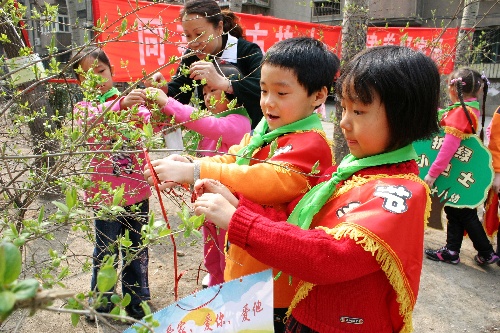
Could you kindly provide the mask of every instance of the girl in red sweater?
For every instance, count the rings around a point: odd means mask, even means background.
[[[195,203],[195,213],[202,214],[227,231],[229,243],[239,245],[255,258],[300,280],[295,297],[289,309],[285,332],[412,332],[412,313],[417,297],[422,264],[424,230],[430,211],[429,187],[418,177],[419,170],[415,160],[417,156],[411,143],[415,140],[428,138],[438,130],[437,119],[439,84],[439,73],[433,61],[423,54],[401,46],[384,46],[368,49],[356,56],[344,69],[337,83],[337,92],[343,111],[340,124],[350,151],[340,164],[325,174],[325,181],[315,186],[302,198],[289,206],[291,215],[252,203],[240,195],[234,196],[223,186],[212,180],[199,180],[195,187],[201,195]]]

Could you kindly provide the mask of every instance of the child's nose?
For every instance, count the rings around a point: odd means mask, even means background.
[[[339,123],[339,125],[342,129],[349,130],[351,129],[351,126],[349,118],[346,114],[343,114],[341,119]]]
[[[266,106],[266,108],[271,108],[275,105],[274,100],[271,95],[271,94],[266,95],[268,96],[261,96],[261,101],[262,101],[264,106]]]

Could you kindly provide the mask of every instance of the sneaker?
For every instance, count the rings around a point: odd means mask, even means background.
[[[488,257],[483,257],[479,255],[476,255],[474,258],[475,262],[480,266],[493,264],[494,263],[499,262],[500,258],[496,253],[492,252]]]
[[[448,263],[454,264],[458,264],[460,262],[459,253],[455,251],[455,254],[450,253],[450,250],[445,246],[437,250],[427,249],[425,251],[427,258],[437,261],[442,261]]]
[[[145,313],[141,305],[139,304],[130,304],[126,307],[127,314],[131,317],[138,320],[142,319],[145,315]]]

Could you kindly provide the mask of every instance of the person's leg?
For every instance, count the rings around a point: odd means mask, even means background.
[[[425,249],[426,258],[437,261],[441,261],[453,264],[458,264],[460,261],[459,254],[463,239],[464,230],[460,220],[459,213],[456,208],[445,206],[444,209],[448,220],[447,227],[447,236],[446,245],[441,248],[436,250],[432,249]]]
[[[93,269],[91,283],[91,290],[96,291],[97,289],[97,276],[103,260],[106,255],[118,254],[118,246],[116,241],[121,232],[121,223],[115,220],[107,220],[95,219],[95,228],[96,242],[93,254]],[[112,305],[108,298],[114,291],[114,287],[107,291],[102,291],[107,293],[108,302],[108,306],[104,307],[99,307],[97,310],[101,312],[108,312],[112,309]]]
[[[127,215],[120,218],[124,228],[129,231],[129,237],[132,244],[130,248],[133,261],[125,257],[125,251],[122,251],[123,260],[122,275],[122,291],[123,295],[130,294],[131,298],[130,307],[136,307],[143,301],[150,300],[150,294],[148,278],[148,247],[142,249],[141,230],[142,225],[146,224],[148,220],[149,208],[149,201],[145,200],[140,203],[139,211],[131,212],[131,206],[126,207]]]
[[[477,209],[461,208],[464,228],[472,242],[474,247],[478,252],[479,255],[485,257],[489,256],[493,252],[493,248],[487,237],[486,233],[478,217],[477,213]]]
[[[465,228],[464,227],[462,216],[462,209],[457,208],[453,207],[445,206],[444,210],[446,214],[448,222],[447,223],[447,235],[446,246],[449,250],[454,251],[460,253],[461,246],[463,241],[464,233]]]

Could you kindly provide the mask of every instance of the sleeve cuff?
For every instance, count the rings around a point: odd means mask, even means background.
[[[233,215],[230,222],[228,230],[228,238],[229,242],[238,246],[245,250],[247,245],[247,241],[249,233],[256,215],[256,214],[249,209],[248,208],[239,206]]]

